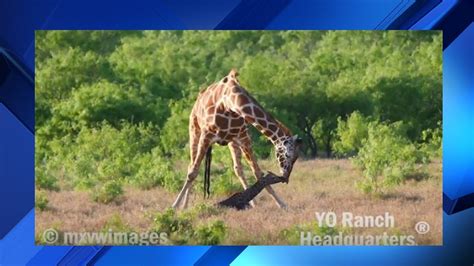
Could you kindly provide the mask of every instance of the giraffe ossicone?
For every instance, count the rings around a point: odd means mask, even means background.
[[[213,144],[228,145],[232,156],[235,173],[245,190],[248,188],[247,181],[242,169],[241,159],[243,154],[249,164],[254,176],[258,179],[263,176],[262,172],[253,153],[251,145],[251,139],[248,132],[248,126],[252,125],[271,141],[275,148],[276,156],[280,170],[281,177],[288,183],[293,166],[298,156],[298,149],[301,142],[297,135],[293,136],[290,130],[266,111],[240,84],[237,78],[238,74],[237,69],[232,69],[229,74],[199,93],[190,115],[189,128],[191,161],[188,168],[187,178],[172,207],[186,207],[190,191],[198,174],[200,165],[207,151]],[[265,187],[279,207],[286,208],[285,204],[276,193],[270,185]]]

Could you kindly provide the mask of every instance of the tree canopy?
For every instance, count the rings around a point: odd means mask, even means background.
[[[116,146],[120,140],[126,141],[131,133],[131,139],[148,144],[131,150],[136,153],[152,152],[163,158],[187,159],[188,115],[199,90],[218,80],[235,67],[239,70],[241,83],[261,104],[264,108],[293,131],[303,137],[304,143],[302,152],[305,157],[334,156],[334,150],[356,152],[362,144],[352,136],[367,136],[367,132],[348,132],[344,135],[343,130],[353,130],[350,125],[367,120],[388,123],[402,122],[408,140],[414,143],[426,141],[426,132],[433,132],[440,127],[442,116],[442,36],[438,31],[36,31],[36,153],[37,167],[55,168],[51,164],[69,151],[71,160],[79,160],[84,154],[74,150],[94,148],[85,140],[93,137]],[[271,147],[265,138],[253,129],[254,147],[259,157],[270,156]],[[355,111],[357,115],[347,126],[343,124]],[[101,153],[98,149],[91,153],[100,161]],[[135,156],[128,154],[124,160],[134,160]],[[117,137],[105,137],[100,134],[113,134]],[[349,154],[342,151],[339,156]]]

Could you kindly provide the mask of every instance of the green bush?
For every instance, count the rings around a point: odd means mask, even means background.
[[[243,188],[238,178],[232,170],[231,170],[225,173],[225,175],[215,176],[217,175],[211,176],[211,193],[214,193],[218,195],[230,195],[243,190]]]
[[[110,230],[114,232],[128,232],[132,231],[132,228],[127,224],[123,221],[119,213],[115,213],[107,220],[103,228],[102,227],[102,231],[107,232]]]
[[[66,182],[77,188],[90,188],[110,180],[122,180],[134,175],[138,172],[137,159],[150,151],[156,144],[157,137],[155,132],[155,128],[151,125],[140,124],[136,126],[124,122],[119,130],[106,123],[102,123],[101,127],[97,129],[91,128],[82,128],[76,137],[70,135],[54,140],[49,144],[51,148],[51,153],[55,155],[52,159],[48,160],[48,167],[62,173]]]
[[[224,240],[226,233],[226,227],[222,221],[215,221],[209,224],[200,225],[195,228],[193,225],[193,219],[197,219],[199,210],[192,210],[188,212],[178,213],[173,208],[167,208],[164,212],[160,213],[155,216],[153,230],[160,233],[165,232],[167,233],[169,238],[172,243],[181,245],[184,244],[215,245],[220,243]],[[206,207],[206,212],[211,209]]]
[[[44,166],[37,166],[39,167],[35,167],[35,184],[37,188],[41,189],[57,191],[59,190],[59,187],[57,183],[58,179],[54,176],[44,169]]]
[[[201,225],[197,227],[194,233],[194,237],[193,242],[199,245],[217,245],[221,243],[224,239],[226,235],[226,228],[223,221],[218,220],[206,225]]]
[[[437,128],[431,129],[427,129],[423,131],[422,132],[422,142],[420,146],[420,149],[425,155],[424,161],[426,162],[433,158],[440,158],[442,155],[442,131],[441,122],[439,122]]]
[[[44,192],[36,191],[35,198],[35,208],[40,211],[43,211],[47,209],[49,201],[45,193]]]
[[[167,189],[167,190],[175,192],[179,190],[183,184],[186,176],[185,172],[181,170],[175,170],[168,158],[161,156],[158,149],[155,149],[149,153],[144,154],[140,157],[136,159],[137,173],[129,178],[130,183],[142,189],[150,189],[157,186],[160,186]]]
[[[165,155],[169,156],[173,156],[176,158],[189,158],[189,129],[188,131],[189,116],[193,103],[190,99],[177,102],[170,102],[171,110],[171,115],[166,121],[161,131],[160,138],[161,146]]]
[[[341,229],[334,227],[330,227],[325,225],[320,227],[317,222],[311,222],[313,223],[299,225],[295,225],[289,228],[281,230],[279,234],[279,237],[283,243],[287,243],[293,245],[301,245],[301,233],[310,233],[313,235],[317,235],[321,237],[328,236],[334,236],[338,235]]]
[[[272,156],[274,155],[273,148],[273,146],[269,140],[256,129],[250,126],[249,130],[249,134],[252,141],[252,149],[254,153],[257,158],[268,159]]]
[[[169,114],[167,105],[164,101],[138,89],[133,87],[123,86],[107,81],[102,80],[92,85],[84,85],[73,91],[68,99],[56,105],[53,110],[54,114],[52,120],[58,124],[65,121],[82,126],[93,126],[104,121],[117,127],[124,120],[133,123],[145,122],[143,123],[163,121]],[[66,132],[69,129],[65,128]]]
[[[237,177],[234,172],[233,167],[233,162],[231,157],[230,152],[227,146],[223,147],[217,146],[219,145],[214,145],[213,150],[212,162],[211,167],[211,193],[219,195],[228,195],[242,190],[242,187]],[[242,162],[245,167],[245,160],[244,160],[242,157]],[[203,186],[200,186],[201,190],[202,194],[204,191],[202,190]],[[204,167],[201,168],[204,170]]]
[[[194,233],[194,229],[192,225],[192,221],[190,216],[186,214],[176,213],[174,209],[168,208],[162,213],[157,214],[154,220],[154,225],[153,229],[157,232],[161,233],[166,232],[169,238],[173,243],[178,244],[184,244],[189,243],[192,239]]]
[[[106,203],[104,204],[110,203],[116,200],[119,196],[123,195],[124,191],[123,192],[122,186],[119,181],[111,180],[113,181],[108,181],[106,182],[98,188],[96,189],[91,192],[92,198],[95,202],[102,203]]]
[[[66,47],[63,49],[57,49],[50,51],[43,50],[43,52],[49,53],[52,56],[42,62],[36,62],[36,68],[38,71],[35,76],[35,92],[38,100],[47,100],[49,104],[54,103],[65,98],[69,97],[70,93],[82,85],[96,81],[107,74],[107,67],[106,58],[102,57],[93,51],[84,52],[79,49],[70,47]]]
[[[336,154],[342,156],[352,156],[356,154],[362,146],[368,134],[368,127],[369,123],[368,119],[364,117],[357,110],[348,117],[346,121],[342,120],[339,116],[337,120],[338,123],[336,131],[336,140],[333,145],[333,148]]]
[[[368,128],[368,137],[363,143],[358,155],[353,158],[353,162],[362,169],[365,179],[357,183],[358,188],[367,193],[379,193],[383,189],[399,184],[404,181],[407,176],[415,171],[415,164],[420,157],[415,145],[408,140],[404,135],[403,125],[401,123],[387,124],[379,124],[371,123]]]

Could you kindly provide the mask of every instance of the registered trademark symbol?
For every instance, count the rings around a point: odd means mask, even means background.
[[[423,221],[419,221],[415,226],[415,229],[418,234],[425,234],[429,232],[430,230],[430,226],[427,222]]]

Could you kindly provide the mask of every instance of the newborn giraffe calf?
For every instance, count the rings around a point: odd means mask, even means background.
[[[285,180],[278,176],[270,172],[269,172],[264,176],[256,181],[257,182],[245,190],[234,194],[230,197],[222,201],[217,203],[218,206],[236,208],[234,209],[241,210],[246,209],[250,207],[250,202],[267,186],[277,183],[281,182],[285,182]]]

